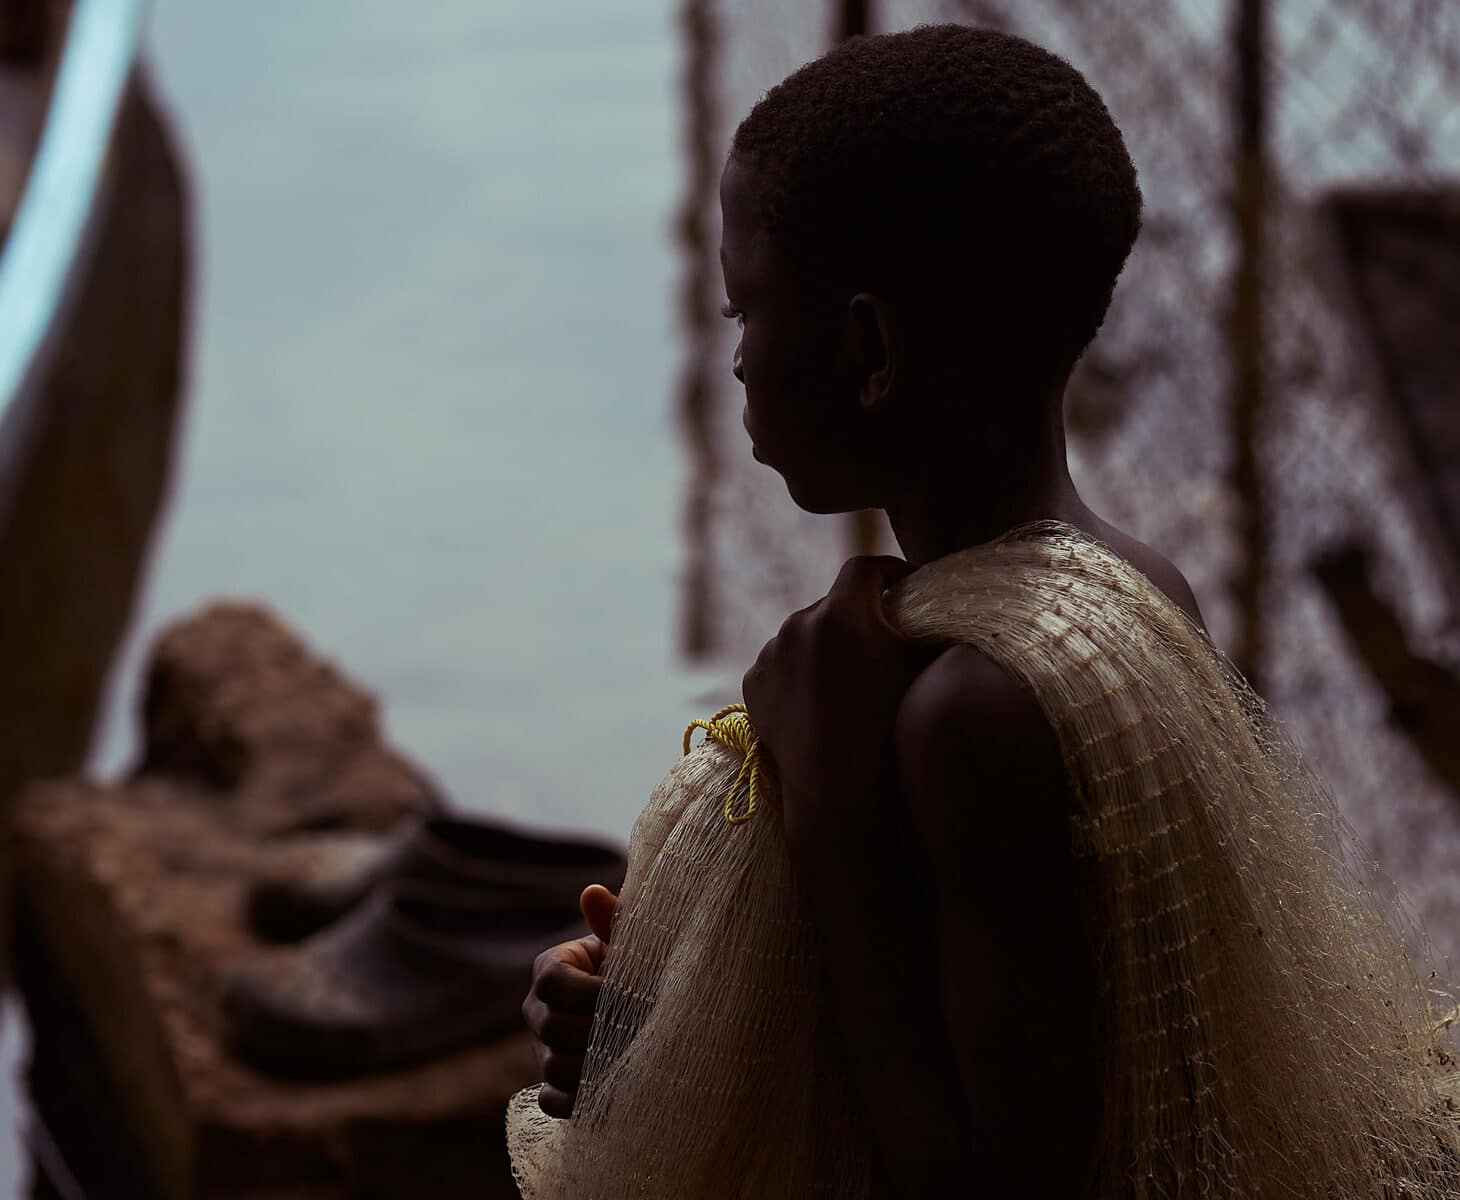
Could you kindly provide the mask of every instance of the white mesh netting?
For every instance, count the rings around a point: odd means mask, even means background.
[[[1196,626],[1132,566],[1069,526],[1043,523],[924,566],[887,594],[888,619],[913,638],[973,644],[1029,685],[1058,736],[1076,798],[1074,848],[1093,867],[1084,901],[1088,933],[1100,961],[1107,1083],[1098,1197],[1460,1197],[1460,1132],[1448,1028],[1451,1001],[1429,969],[1426,937],[1274,718]],[[513,1166],[525,1198],[868,1196],[868,1143],[851,1114],[844,1075],[827,1045],[812,945],[773,806],[734,826],[723,811],[742,761],[723,746],[706,743],[679,761],[658,787],[636,826],[579,1096],[570,1122],[544,1117],[531,1089],[514,1098],[508,1117]],[[1057,1139],[1061,1108],[1056,1087],[1051,1096],[1051,1135]]]

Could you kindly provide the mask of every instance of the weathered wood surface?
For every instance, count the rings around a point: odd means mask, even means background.
[[[0,0],[0,233],[7,231],[15,216],[44,125],[47,108],[69,18],[69,0]]]
[[[189,267],[187,190],[168,131],[139,76],[120,112],[113,145],[112,178],[73,302],[64,312],[58,345],[22,414],[10,412],[0,434],[22,449],[0,486],[0,669],[7,684],[0,702],[0,804],[6,803],[29,780],[75,771],[84,759],[108,672],[130,618],[170,475],[180,405]]]
[[[1312,563],[1313,572],[1334,606],[1355,655],[1363,663],[1388,700],[1388,723],[1407,737],[1434,775],[1460,798],[1460,744],[1455,735],[1460,726],[1460,679],[1446,666],[1419,653],[1412,644],[1399,613],[1373,584],[1371,556],[1358,542],[1351,542],[1335,547]]]
[[[1455,335],[1460,323],[1460,188],[1453,185],[1433,188],[1346,190],[1331,194],[1323,204],[1336,233],[1335,244],[1349,283],[1348,297],[1385,386],[1384,400],[1406,444],[1414,491],[1445,544],[1434,548],[1449,555],[1444,568],[1453,584],[1460,576],[1460,407],[1457,403],[1457,382],[1460,378],[1460,346]]]
[[[227,604],[165,633],[154,652],[145,707],[147,745],[142,770],[120,787],[73,781],[32,786],[15,813],[21,929],[16,967],[36,1031],[32,1086],[38,1108],[91,1196],[148,1194],[170,1198],[470,1196],[474,1200],[515,1195],[506,1167],[502,1123],[507,1097],[535,1076],[525,1033],[411,1071],[330,1085],[299,1085],[270,1080],[231,1060],[222,1048],[217,980],[228,967],[262,951],[244,928],[242,912],[247,885],[266,872],[287,871],[302,847],[286,835],[295,826],[377,829],[438,802],[429,781],[381,742],[375,704],[260,608]]]

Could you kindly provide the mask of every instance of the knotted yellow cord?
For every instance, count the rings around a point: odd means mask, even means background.
[[[762,767],[769,762],[762,753],[759,737],[743,704],[730,704],[706,720],[693,720],[684,733],[683,752],[686,756],[691,750],[690,740],[695,728],[702,728],[710,738],[741,754],[744,761],[726,798],[724,812],[726,821],[733,825],[749,820],[754,814],[764,793]],[[734,800],[748,777],[747,800],[744,812],[736,814]]]

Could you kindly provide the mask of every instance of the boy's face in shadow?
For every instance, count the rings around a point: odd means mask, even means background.
[[[755,173],[730,158],[721,179],[722,235],[720,255],[727,300],[725,314],[736,319],[742,329],[732,371],[745,387],[744,423],[756,458],[780,473],[797,505],[810,512],[829,513],[881,506],[879,481],[885,469],[858,405],[858,378],[847,345],[846,307],[825,284],[818,286],[792,264],[764,232]]]

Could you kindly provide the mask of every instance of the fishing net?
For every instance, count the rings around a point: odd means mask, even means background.
[[[1381,880],[1327,794],[1264,705],[1188,617],[1124,560],[1070,526],[1043,522],[925,566],[887,593],[887,617],[909,637],[974,644],[1031,688],[1058,737],[1076,799],[1072,846],[1091,868],[1083,909],[1101,972],[1100,1016],[1106,1039],[1105,1125],[1093,1194],[1102,1197],[1460,1197],[1460,1129],[1450,1037],[1451,1002],[1429,970],[1426,937],[1392,887]],[[825,1024],[810,930],[795,887],[773,797],[748,795],[754,732],[741,714],[729,714],[667,773],[637,823],[578,1098],[570,1121],[545,1117],[531,1088],[513,1099],[507,1124],[514,1171],[525,1198],[869,1196],[871,1168]],[[1062,1105],[1051,1095],[1051,1131],[1056,1133]]]

